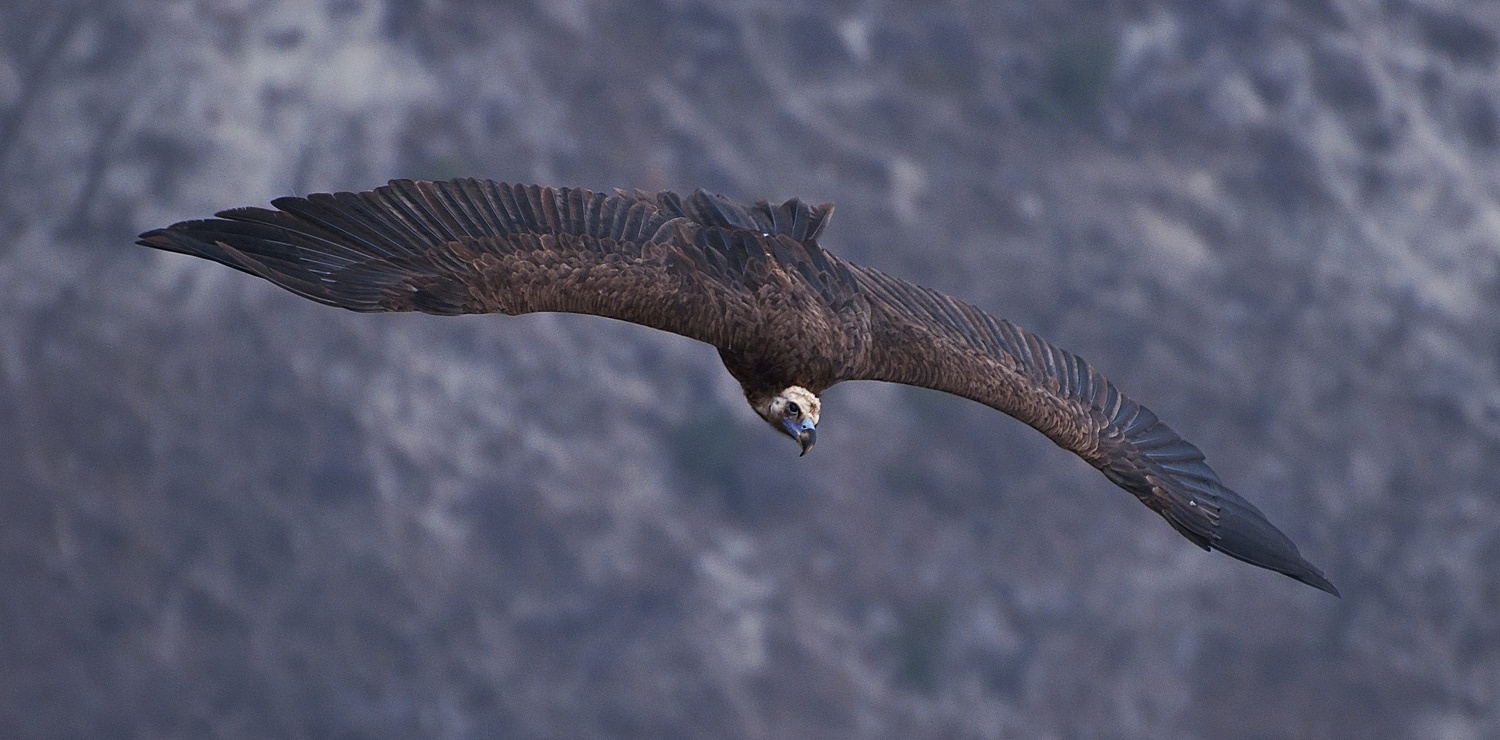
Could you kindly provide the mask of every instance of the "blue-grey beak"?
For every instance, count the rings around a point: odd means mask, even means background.
[[[809,420],[804,420],[799,423],[789,418],[782,421],[787,434],[797,441],[801,449],[800,456],[806,454],[814,445],[816,441],[816,432],[815,425]]]

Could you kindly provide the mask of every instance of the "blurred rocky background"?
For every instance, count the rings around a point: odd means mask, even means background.
[[[1459,0],[806,2],[371,0],[0,0],[0,736],[8,738],[674,738],[1483,738],[1500,736],[1500,2]],[[1202,448],[1224,479],[1258,505],[1343,589],[1343,600],[1195,547],[1096,472],[1021,424],[975,404],[909,388],[853,383],[828,392],[818,450],[806,458],[752,415],[708,346],[599,318],[358,315],[321,307],[219,266],[131,245],[138,231],[284,195],[462,175],[575,186],[719,191],[738,199],[802,197],[839,204],[824,244],[837,254],[949,292],[1077,351]]]

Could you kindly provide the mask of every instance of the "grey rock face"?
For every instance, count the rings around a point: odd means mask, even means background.
[[[0,367],[0,735],[7,737],[635,736],[644,737],[1489,737],[1500,731],[1500,497],[1491,466],[1500,455],[1500,300],[1496,60],[1500,15],[1486,3],[1167,3],[1099,9],[1098,3],[800,4],[584,3],[62,3],[15,1],[0,11]],[[140,230],[282,195],[459,175],[593,187],[708,188],[737,197],[837,202],[828,248],[975,303],[1079,353],[1200,446],[1221,475],[1283,527],[1345,592],[1342,601],[1194,549],[1089,469],[1023,426],[972,403],[883,385],[844,385],[827,394],[817,451],[802,460],[749,413],[707,347],[635,327],[577,317],[357,316],[305,303],[235,272],[130,246]]]

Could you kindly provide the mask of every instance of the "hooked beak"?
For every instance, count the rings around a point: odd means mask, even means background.
[[[789,419],[784,419],[782,423],[788,435],[798,442],[801,449],[800,456],[805,455],[814,445],[816,441],[816,432],[815,425],[809,420],[804,420],[799,423]]]

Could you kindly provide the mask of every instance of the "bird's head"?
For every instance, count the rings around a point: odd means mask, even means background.
[[[816,425],[819,419],[821,405],[818,396],[801,386],[790,386],[765,401],[755,404],[755,410],[774,428],[790,437],[799,444],[803,456],[812,448],[816,440]]]

